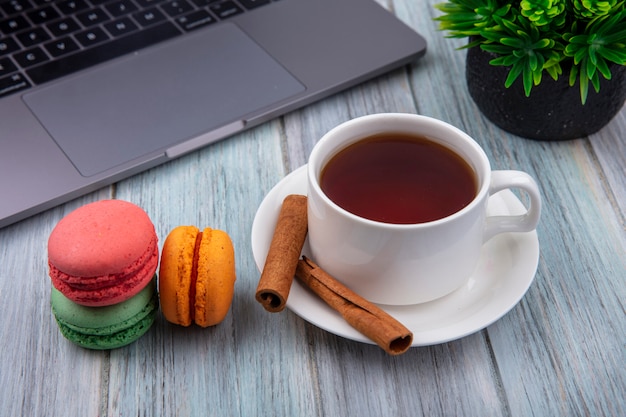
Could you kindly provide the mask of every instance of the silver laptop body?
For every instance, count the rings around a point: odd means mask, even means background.
[[[169,27],[185,33],[179,36],[171,33],[162,42],[135,50],[131,44],[122,55],[85,69],[80,55],[57,64],[49,63],[0,77],[0,228],[89,192],[172,159],[405,64],[424,54],[426,47],[424,39],[371,0],[279,0],[219,20],[209,7],[214,1],[205,0],[204,13],[212,21],[186,31],[180,28],[191,21],[183,16],[166,17]],[[29,57],[5,54],[0,57],[9,66]],[[174,1],[156,1],[155,7],[163,16]],[[11,17],[5,9],[0,16],[0,29],[9,27]],[[1,33],[0,40],[10,38],[19,43],[19,33]],[[57,73],[72,65],[76,66],[72,73],[55,79]],[[223,2],[243,8],[243,0]],[[77,43],[79,34],[69,34]],[[47,47],[66,47],[58,43]]]

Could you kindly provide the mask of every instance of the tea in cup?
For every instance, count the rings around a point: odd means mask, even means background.
[[[482,244],[497,234],[507,232],[528,232],[535,229],[540,218],[541,200],[536,182],[527,174],[520,171],[492,171],[486,154],[474,140],[462,131],[442,121],[421,115],[389,113],[364,116],[341,124],[324,135],[313,149],[308,162],[308,230],[311,255],[318,265],[360,295],[378,304],[405,305],[427,302],[445,296],[463,285],[472,274],[479,260]],[[528,211],[522,215],[487,216],[488,197],[509,187],[523,190],[529,197]]]

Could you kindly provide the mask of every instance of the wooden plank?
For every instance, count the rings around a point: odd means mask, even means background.
[[[594,150],[598,159],[596,162],[599,166],[598,170],[602,171],[603,177],[606,177],[606,186],[610,187],[610,191],[607,191],[608,197],[615,208],[615,212],[620,213],[622,229],[626,239],[626,142],[624,128],[626,125],[626,105],[606,127],[599,132],[590,136],[590,143]]]
[[[542,255],[536,282],[518,308],[490,329],[490,337],[503,379],[513,415],[527,415],[534,410],[541,409],[552,415],[618,415],[624,406],[623,401],[614,401],[626,389],[623,370],[625,333],[623,317],[610,312],[623,311],[626,248],[623,243],[623,233],[605,191],[600,172],[596,172],[586,139],[571,142],[544,144],[541,152],[535,152],[535,146],[519,146],[517,152],[535,160],[536,175],[544,191],[544,208],[539,232]],[[523,395],[519,395],[521,386],[526,387]]]
[[[495,375],[488,344],[480,333],[457,342],[429,348],[413,349],[398,358],[390,358],[376,347],[348,341],[308,325],[307,333],[314,352],[314,363],[319,381],[321,415],[506,415],[506,404],[499,391],[499,382]],[[284,117],[289,159],[293,168],[303,164],[315,143],[326,131],[342,122],[362,115],[383,112],[416,112],[415,104],[423,101],[432,104],[428,94],[419,94],[419,100],[411,96],[412,81],[425,77],[421,61],[409,72],[415,76],[410,78],[406,69],[399,70],[338,95],[317,105],[313,105]],[[427,83],[418,83],[422,88]],[[468,374],[472,380],[468,384]],[[442,85],[435,82],[429,85]]]
[[[268,314],[253,298],[260,274],[253,261],[250,246],[250,231],[255,212],[263,197],[285,174],[280,148],[280,123],[276,121],[216,144],[159,168],[119,183],[116,197],[135,201],[148,211],[157,227],[161,246],[168,232],[178,225],[186,224],[221,229],[229,233],[235,245],[237,277],[232,308],[224,322],[210,329],[177,327],[160,320],[148,335],[125,352],[112,352],[108,409],[111,415],[144,413],[151,415],[264,415],[270,409],[281,415],[296,415],[301,411],[314,409],[313,378],[309,367],[292,365],[307,362],[308,344],[300,336],[304,324],[291,314]]]
[[[0,299],[2,303],[3,318],[0,322],[0,338],[2,345],[0,352],[0,400],[3,415],[99,415],[102,389],[100,382],[107,371],[108,353],[86,351],[65,340],[60,333],[50,309],[50,293],[51,283],[48,276],[47,253],[47,242],[49,234],[60,219],[74,209],[89,202],[110,196],[107,190],[89,195],[7,227],[0,229]],[[80,393],[81,401],[68,401],[68,393]]]
[[[378,0],[428,39],[430,51],[420,61],[242,134],[59,207],[0,230],[0,298],[4,305],[0,333],[4,346],[0,355],[0,400],[3,415],[147,415],[289,415],[505,415],[621,415],[625,409],[626,325],[624,321],[626,232],[624,218],[626,191],[625,109],[603,130],[587,139],[558,143],[533,142],[502,132],[482,116],[467,93],[464,77],[465,52],[455,50],[463,41],[445,39],[431,18],[438,14],[429,2]],[[400,357],[388,357],[377,347],[350,341],[318,329],[289,311],[270,315],[253,298],[259,274],[251,255],[250,230],[256,209],[267,192],[286,174],[305,163],[314,144],[326,131],[342,122],[364,114],[393,111],[412,112],[437,117],[463,129],[485,147],[494,169],[521,168],[537,178],[546,204],[539,230],[541,257],[536,281],[518,306],[486,330],[454,342],[409,351]],[[46,241],[54,225],[68,212],[90,201],[113,197],[132,201],[143,207],[154,221],[161,245],[170,229],[183,223],[226,229],[235,244],[238,277],[232,309],[223,323],[212,329],[178,328],[159,318],[149,333],[131,346],[109,352],[84,351],[62,338],[50,311],[46,258]]]
[[[614,401],[625,390],[623,366],[619,364],[624,362],[624,319],[608,312],[623,312],[625,262],[624,227],[623,214],[616,216],[616,206],[624,207],[624,156],[622,136],[624,111],[601,134],[591,138],[608,178],[605,184],[586,140],[557,143],[541,143],[515,137],[490,124],[476,109],[469,97],[464,84],[464,53],[451,49],[456,41],[440,42],[438,37],[429,36],[429,57],[434,60],[441,58],[447,65],[434,65],[439,71],[429,72],[430,87],[420,83],[421,72],[413,71],[414,94],[420,112],[438,117],[462,128],[483,145],[496,169],[512,168],[526,170],[537,179],[544,192],[545,206],[542,223],[539,229],[542,255],[537,281],[520,305],[502,320],[489,328],[489,337],[512,415],[531,415],[538,410],[551,415],[618,415],[624,408],[624,400]],[[437,97],[433,104],[420,98]],[[409,14],[415,17],[418,9]],[[421,94],[426,87],[428,94]]]
[[[500,390],[484,334],[479,333],[454,342],[423,348],[414,348],[399,357],[389,357],[376,346],[359,344],[327,333],[312,327],[308,333],[314,348],[315,359],[320,382],[320,403],[323,408],[319,415],[382,415],[440,416],[463,415],[498,416],[507,415],[506,404]]]

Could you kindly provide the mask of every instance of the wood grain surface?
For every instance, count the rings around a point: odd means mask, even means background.
[[[564,142],[536,142],[513,136],[495,127],[480,114],[467,93],[464,77],[465,52],[455,50],[463,42],[445,39],[432,20],[436,1],[380,0],[382,4],[427,38],[429,49],[424,59],[196,152],[0,230],[0,300],[3,314],[0,320],[0,415],[5,416],[516,416],[626,416],[626,220],[626,110],[622,110],[607,127],[590,137]],[[391,357],[375,346],[351,341],[319,329],[289,311],[270,315],[253,298],[260,274],[252,257],[250,232],[256,210],[266,194],[284,176],[305,163],[314,144],[327,130],[353,117],[378,112],[409,112],[437,117],[466,131],[485,148],[494,169],[523,169],[537,179],[545,204],[539,229],[540,259],[535,281],[519,304],[501,319],[484,330],[452,342],[409,350],[405,355]],[[60,334],[50,310],[46,250],[47,239],[53,227],[66,214],[85,203],[105,198],[125,199],[144,207],[155,224],[161,246],[170,229],[185,224],[222,229],[230,234],[236,250],[237,279],[232,309],[223,323],[210,329],[182,328],[166,323],[161,316],[145,337],[125,348],[104,352],[84,350],[69,343]]]

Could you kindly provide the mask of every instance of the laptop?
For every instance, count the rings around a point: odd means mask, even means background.
[[[0,228],[269,120],[415,60],[426,52],[425,40],[372,0],[0,0],[0,196]]]

